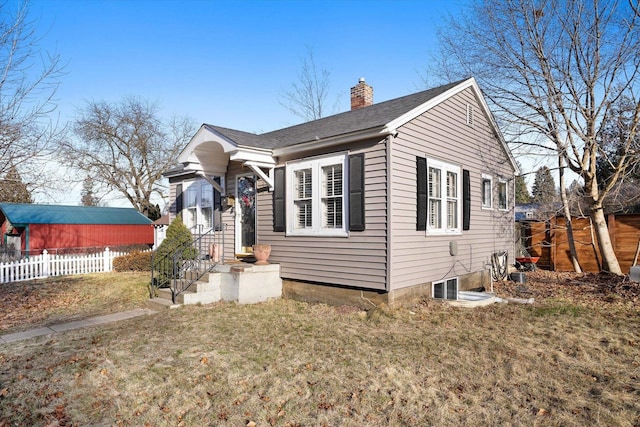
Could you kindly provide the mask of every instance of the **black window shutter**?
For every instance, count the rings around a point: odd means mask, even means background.
[[[273,209],[273,232],[284,232],[286,229],[286,216],[285,193],[286,187],[285,170],[284,166],[279,168],[275,168],[274,173]]]
[[[425,158],[416,157],[417,189],[417,217],[416,228],[418,231],[422,231],[426,230],[427,222],[427,201],[428,196],[427,175],[427,162]]]
[[[215,230],[222,230],[222,200],[220,192],[213,188],[213,192],[214,198],[213,205],[214,209],[213,214],[214,215],[213,219],[213,223]],[[217,184],[220,184],[220,177],[215,177],[214,180]]]
[[[463,225],[463,230],[470,230],[471,196],[470,175],[469,170],[463,170]]]
[[[349,231],[365,231],[365,200],[364,177],[364,153],[349,156]]]
[[[176,198],[175,202],[176,210],[176,216],[180,216],[182,214],[183,206],[183,188],[182,184],[177,184],[176,187]]]

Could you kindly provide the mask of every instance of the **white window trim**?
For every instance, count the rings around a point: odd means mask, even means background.
[[[509,209],[509,193],[508,189],[509,189],[508,181],[504,179],[499,179],[497,188],[498,194],[498,209],[501,211],[508,211]],[[502,184],[504,184],[505,194],[505,202],[506,206],[504,207],[500,207],[499,205],[500,193],[499,195],[501,183]]]
[[[287,221],[286,236],[317,236],[340,237],[348,237],[347,219],[348,205],[348,158],[347,154],[343,154],[286,163],[286,215]],[[322,226],[322,168],[326,166],[334,165],[337,164],[342,164],[342,177],[343,181],[342,190],[342,228],[338,229],[334,228],[327,228]],[[294,188],[296,181],[295,172],[302,169],[311,169],[312,177],[312,227],[304,229],[295,228],[295,220]]]
[[[200,184],[199,188],[200,204],[199,202],[200,214],[198,217],[201,221],[205,230],[209,230],[213,228],[214,202],[214,198],[215,198],[213,186],[206,181]],[[210,198],[209,203],[206,207],[204,203],[205,197],[205,191],[209,191]],[[207,225],[207,219],[205,215],[205,210],[206,208],[210,209],[210,214],[208,219],[209,223]]]
[[[204,179],[196,179],[183,182],[183,194],[187,194],[187,200],[185,201],[185,205],[183,209],[187,211],[191,210],[195,210],[196,216],[196,223],[192,224],[191,217],[184,219],[186,225],[191,231],[198,232],[206,232],[212,229],[211,227],[207,227],[204,221],[204,217],[202,209],[202,188],[207,185],[211,187],[210,183]],[[195,206],[190,207],[188,199],[190,192],[195,192]],[[215,207],[214,202],[215,197],[213,188],[211,195],[212,196],[211,205],[212,215]]]
[[[493,209],[493,177],[489,175],[483,174],[482,173],[481,192],[481,205],[482,209]],[[489,182],[490,187],[489,204],[487,205],[484,204],[484,188],[482,184],[483,184],[485,180],[488,180]]]
[[[431,290],[431,294],[432,298],[442,300],[457,300],[458,298],[459,286],[459,282],[458,277],[451,277],[453,278],[448,278],[440,281],[432,282]],[[451,299],[452,298],[446,298],[447,294],[447,283],[453,280],[455,283],[455,298]],[[442,284],[445,286],[444,290],[445,298],[435,298],[435,287],[440,284]]]
[[[462,210],[462,178],[461,167],[441,161],[427,158],[427,186],[429,181],[429,168],[436,168],[441,170],[441,202],[440,210],[442,225],[440,228],[433,228],[430,224],[430,205],[427,206],[427,226],[426,235],[457,235],[461,234]],[[456,173],[457,177],[456,181],[457,185],[456,191],[457,197],[457,228],[447,228],[447,207],[446,178],[447,171]]]

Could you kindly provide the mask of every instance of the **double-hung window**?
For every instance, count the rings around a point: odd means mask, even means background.
[[[460,167],[439,161],[428,159],[427,164],[428,205],[427,232],[431,234],[460,233],[461,206],[461,190]]]
[[[492,208],[493,187],[492,184],[492,177],[487,175],[482,174],[482,179],[481,187],[482,195],[482,208],[488,209]]]
[[[213,226],[213,187],[208,183],[202,183],[201,186],[201,204],[200,204],[202,216],[202,222],[205,229],[211,229]]]
[[[195,185],[191,185],[187,190],[186,195],[186,205],[188,213],[187,226],[192,227],[196,226],[198,222],[197,207],[197,188]]]
[[[497,185],[498,195],[498,209],[503,210],[507,210],[508,208],[508,202],[507,183],[506,181],[500,180]]]
[[[334,156],[296,162],[287,164],[287,211],[287,235],[314,235],[347,236],[346,221],[346,184],[345,180],[347,155]]]
[[[184,200],[186,211],[184,221],[186,226],[196,232],[200,232],[207,231],[217,225],[219,221],[214,219],[214,214],[220,211],[220,203],[219,198],[214,197],[214,190],[211,184],[203,179],[198,179],[185,182]]]

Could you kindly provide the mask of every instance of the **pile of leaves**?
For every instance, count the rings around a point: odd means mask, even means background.
[[[590,273],[556,272],[542,270],[538,270],[526,273],[525,283],[519,283],[511,281],[503,281],[494,283],[494,289],[497,295],[501,297],[530,298],[541,300],[556,298],[567,299],[590,305],[598,305],[602,303],[624,305],[632,305],[640,302],[640,283],[630,281],[628,276],[620,276],[604,272],[600,273]]]

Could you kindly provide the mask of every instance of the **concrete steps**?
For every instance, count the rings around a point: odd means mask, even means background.
[[[282,281],[280,277],[280,264],[259,265],[243,264],[232,264],[230,265],[217,265],[215,270],[204,275],[186,291],[178,295],[175,305],[172,301],[172,294],[170,289],[164,288],[157,290],[157,298],[150,299],[147,306],[160,309],[175,308],[183,305],[204,304],[209,304],[220,301],[233,301],[243,304],[250,304],[265,301],[272,298],[280,298],[282,294]],[[197,272],[187,273],[187,278],[196,278]]]

